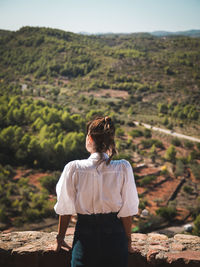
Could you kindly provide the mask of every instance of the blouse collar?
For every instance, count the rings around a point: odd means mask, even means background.
[[[89,158],[90,159],[100,159],[100,153],[96,152],[94,153],[92,153]],[[106,153],[102,153],[103,155],[103,159],[108,159],[109,157]]]

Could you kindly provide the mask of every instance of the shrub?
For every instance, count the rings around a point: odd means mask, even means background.
[[[22,217],[20,215],[19,217],[15,217],[13,220],[12,224],[16,227],[19,227],[23,225],[24,223],[24,221]]]
[[[200,159],[200,152],[199,152],[195,150],[193,150],[193,152],[192,150],[188,156],[188,162],[194,162],[195,159]]]
[[[159,227],[160,227],[161,223],[163,222],[163,218],[157,215],[153,215],[151,213],[148,217],[147,221],[145,220],[140,219],[138,222],[138,224],[139,232],[146,233],[146,232],[150,232],[155,229]]]
[[[166,206],[168,207],[162,207],[157,210],[156,213],[157,214],[159,215],[168,221],[170,221],[177,215],[177,211],[175,207],[171,206]]]
[[[158,112],[163,114],[167,114],[168,112],[168,108],[166,104],[161,104],[160,102],[157,106],[158,108]]]
[[[1,203],[0,212],[0,222],[5,223],[9,222],[8,221],[8,219],[6,213],[6,209],[5,205],[2,205]]]
[[[142,140],[141,143],[143,148],[150,148],[153,144],[153,143],[152,139],[148,139],[150,140]]]
[[[190,164],[189,167],[190,167],[193,174],[195,178],[195,179],[200,180],[200,165],[197,163],[192,163],[194,164]]]
[[[145,210],[145,208],[148,204],[147,200],[145,199],[140,199],[139,206],[139,208],[143,210],[144,208]]]
[[[174,138],[171,140],[171,144],[175,146],[181,146],[181,142],[178,138]]]
[[[133,130],[129,133],[133,138],[143,136],[143,132],[141,130],[135,129]]]
[[[49,191],[49,193],[55,193],[55,189],[57,181],[58,181],[58,177],[54,176],[45,176],[41,178],[40,177],[40,182],[43,187]]]
[[[154,139],[153,138],[155,146],[158,148],[163,149],[164,148],[163,144],[160,140]]]
[[[197,143],[196,145],[198,149],[199,151],[200,149],[200,143]]]
[[[40,211],[37,209],[28,209],[26,215],[26,219],[28,222],[32,222],[41,220],[42,216]]]
[[[200,195],[198,198],[197,196],[196,203],[195,204],[189,207],[189,209],[191,212],[191,214],[194,220],[200,213]]]
[[[166,125],[164,126],[168,125],[169,122],[168,117],[165,117],[163,120],[163,125]]]
[[[151,130],[149,129],[145,129],[144,132],[144,137],[147,138],[151,138],[152,136]]]
[[[183,188],[183,191],[186,193],[191,194],[193,192],[193,188],[189,186],[185,185]]]
[[[168,75],[173,75],[174,73],[174,71],[168,66],[167,65],[164,69],[165,73]]]
[[[170,145],[165,154],[165,156],[166,160],[170,161],[174,163],[176,159],[176,151],[174,146],[172,145]]]
[[[196,218],[194,222],[194,229],[192,233],[195,235],[196,235],[200,236],[200,213]]]
[[[139,181],[139,185],[142,186],[146,185],[150,183],[156,179],[157,177],[154,175],[149,175],[143,178]]]
[[[184,146],[189,149],[193,148],[194,144],[190,141],[187,140],[184,142]]]
[[[124,134],[124,130],[121,128],[117,128],[115,133],[117,137],[123,136]]]
[[[165,176],[169,175],[168,174],[168,170],[166,165],[163,165],[161,168],[161,174]]]
[[[181,161],[183,160],[178,159],[176,162],[176,171],[175,172],[176,176],[180,176],[184,174],[184,171],[185,167],[183,162]]]
[[[163,149],[161,148],[163,148],[163,144],[160,140],[154,139],[149,139],[145,140],[142,140],[141,143],[144,149],[145,148],[149,148],[153,146],[154,144],[155,146],[155,147]]]
[[[172,130],[173,128],[173,123],[169,123],[167,126],[168,129]]]

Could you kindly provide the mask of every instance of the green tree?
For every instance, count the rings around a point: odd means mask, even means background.
[[[200,180],[200,165],[197,163],[195,162],[189,165],[191,169],[193,176],[194,174],[195,179]]]
[[[64,168],[63,167],[65,163],[65,152],[62,142],[59,141],[59,142],[55,144],[54,148],[55,154],[55,167],[58,169]]]
[[[41,129],[45,124],[44,120],[42,118],[38,118],[33,122],[32,127],[32,128],[34,131],[38,130],[36,131],[40,130],[41,130]]]
[[[182,160],[178,159],[176,162],[176,168],[175,172],[176,176],[180,176],[184,174],[184,170],[185,168],[184,164]]]
[[[149,129],[145,129],[144,132],[144,137],[147,138],[151,138],[152,136],[151,130]]]
[[[165,117],[163,120],[163,124],[166,125],[168,125],[169,122],[168,117]]]
[[[64,111],[61,118],[62,122],[62,125],[64,129],[70,131],[74,131],[75,126],[76,128],[75,123],[68,112],[66,111]]]
[[[23,150],[27,150],[28,145],[29,145],[31,139],[30,135],[26,133],[22,138],[19,144],[21,149]]]
[[[58,181],[59,177],[55,176],[45,176],[41,178],[40,177],[40,182],[42,186],[46,189],[47,189],[50,194],[55,194],[55,191],[56,185]]]
[[[171,144],[175,146],[181,146],[181,141],[176,137],[177,138],[173,138],[171,141]]]
[[[194,222],[194,228],[192,233],[195,235],[200,236],[200,213],[196,218]]]
[[[130,132],[129,133],[133,138],[143,136],[143,132],[141,130],[135,129]]]
[[[61,119],[56,109],[52,109],[47,115],[46,117],[46,121],[47,125],[51,125],[53,123],[57,123],[61,121]]]
[[[34,136],[32,136],[29,143],[27,147],[28,156],[30,164],[32,165],[36,165],[40,162],[40,158],[42,153],[40,145],[38,139]]]
[[[158,106],[158,112],[163,114],[167,114],[168,113],[168,109],[167,105],[163,103],[160,103],[156,106]]]
[[[166,160],[170,161],[174,163],[175,163],[176,159],[176,150],[174,146],[172,145],[170,145],[167,150],[165,154],[165,156]]]
[[[71,132],[65,136],[65,137],[63,141],[63,145],[66,156],[67,161],[73,160],[79,158],[84,158],[82,157],[86,154],[85,147],[85,137],[83,133]]]

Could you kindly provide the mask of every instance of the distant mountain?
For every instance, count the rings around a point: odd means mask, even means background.
[[[143,32],[124,33],[114,33],[110,32],[100,33],[101,32],[95,33],[83,32],[79,32],[79,34],[84,35],[88,35],[105,36],[112,36],[131,35],[135,34],[134,35],[138,34],[142,35],[146,34],[150,34],[154,36],[160,37],[169,36],[183,36],[196,37],[200,37],[200,30],[190,30],[186,31],[179,31],[175,32],[163,31]]]
[[[159,36],[159,37],[163,36],[164,38],[164,36],[177,35],[175,36],[179,35],[193,37],[200,37],[200,30],[190,30],[186,31],[179,31],[175,32],[161,31],[156,31],[149,33],[155,36]]]

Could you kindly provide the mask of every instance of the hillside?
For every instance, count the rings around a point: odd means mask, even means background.
[[[198,116],[199,110],[200,92],[199,88],[200,84],[200,39],[185,37],[154,37],[148,34],[84,36],[58,30],[43,28],[25,27],[16,32],[4,32],[0,39],[1,62],[0,60],[1,95],[6,92],[28,95],[36,97],[42,97],[58,103],[66,104],[74,112],[78,112],[82,109],[89,111],[88,105],[84,105],[84,99],[95,96],[96,108],[101,108],[105,102],[108,109],[116,109],[124,121],[123,113],[135,113],[136,118],[143,119],[147,122],[162,123],[163,119],[158,117],[158,104],[166,104],[169,108],[160,113],[172,121],[168,122],[170,127],[177,127],[179,132],[180,125],[187,123],[192,126],[192,135],[199,135],[199,121]],[[117,97],[117,93],[124,96],[122,101]],[[193,119],[198,128],[193,127]]]
[[[85,138],[85,123],[95,115],[100,114],[111,115],[116,124],[116,143],[120,158],[126,158],[132,163],[141,200],[140,210],[147,208],[151,210],[151,216],[148,220],[156,224],[162,224],[194,220],[198,215],[199,195],[198,190],[200,154],[199,144],[173,138],[134,125],[133,121],[144,122],[196,137],[200,137],[200,63],[200,38],[192,38],[185,36],[176,36],[156,37],[146,33],[139,34],[81,35],[49,28],[25,27],[15,32],[0,30],[0,151],[1,177],[0,181],[2,197],[0,203],[0,219],[8,227],[17,226],[32,221],[37,221],[52,215],[52,208],[55,201],[54,188],[59,176],[55,171],[61,171],[67,161],[88,156],[84,148]],[[175,188],[184,180],[174,199],[170,199],[167,188]],[[134,223],[142,231],[146,231],[149,226],[138,217]],[[183,208],[187,200],[194,209]],[[142,175],[139,165],[145,164]],[[22,166],[24,171],[20,171]]]
[[[200,37],[200,30],[190,30],[186,31],[181,31],[173,32],[161,31],[157,31],[151,32],[152,35],[159,36],[168,36],[172,35],[181,36],[198,37]]]

